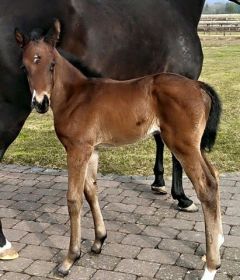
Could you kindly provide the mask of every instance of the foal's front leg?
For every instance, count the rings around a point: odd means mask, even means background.
[[[69,250],[67,255],[62,264],[59,266],[58,271],[59,274],[64,276],[68,274],[70,269],[76,260],[80,257],[81,253],[80,249],[81,241],[81,210],[83,202],[84,185],[85,181],[86,174],[88,162],[90,157],[93,150],[92,146],[86,145],[79,146],[67,151],[68,169],[68,190],[67,195],[68,209],[70,217],[70,227],[71,231],[70,240]]]

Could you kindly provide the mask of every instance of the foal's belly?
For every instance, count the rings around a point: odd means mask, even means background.
[[[114,124],[112,129],[103,133],[99,144],[102,146],[116,147],[124,145],[132,144],[145,138],[155,133],[160,132],[160,126],[157,120],[145,121],[141,121],[133,123],[126,119],[124,125],[123,123],[121,127],[116,127],[116,123],[114,127]]]

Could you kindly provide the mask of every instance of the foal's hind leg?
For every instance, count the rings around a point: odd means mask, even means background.
[[[96,182],[98,162],[98,156],[96,152],[94,152],[89,162],[85,184],[84,193],[87,200],[91,209],[93,217],[95,230],[95,239],[94,243],[92,247],[92,251],[96,253],[100,253],[101,251],[102,246],[107,236],[106,230],[103,219],[98,199],[97,192],[97,187]]]
[[[220,247],[223,242],[223,236],[221,220],[220,203],[219,187],[218,180],[210,164],[207,160],[203,158],[200,152],[193,148],[193,149],[186,154],[178,154],[178,157],[182,164],[184,168],[186,173],[192,182],[195,188],[198,197],[201,202],[203,210],[205,221],[206,249],[206,255],[207,263],[204,274],[202,280],[213,280],[217,270],[220,266]]]

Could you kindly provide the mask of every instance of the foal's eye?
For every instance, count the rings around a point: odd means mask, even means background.
[[[54,68],[56,64],[55,62],[52,62],[50,66],[50,71],[53,72],[54,70]]]

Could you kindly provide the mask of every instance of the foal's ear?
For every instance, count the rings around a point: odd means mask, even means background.
[[[53,46],[54,47],[55,47],[60,37],[61,29],[61,25],[59,20],[55,18],[53,26],[50,29],[44,39],[45,41],[46,42]]]
[[[15,30],[15,37],[16,41],[21,48],[22,48],[28,43],[28,39],[27,38],[22,32],[21,33],[17,27]]]

